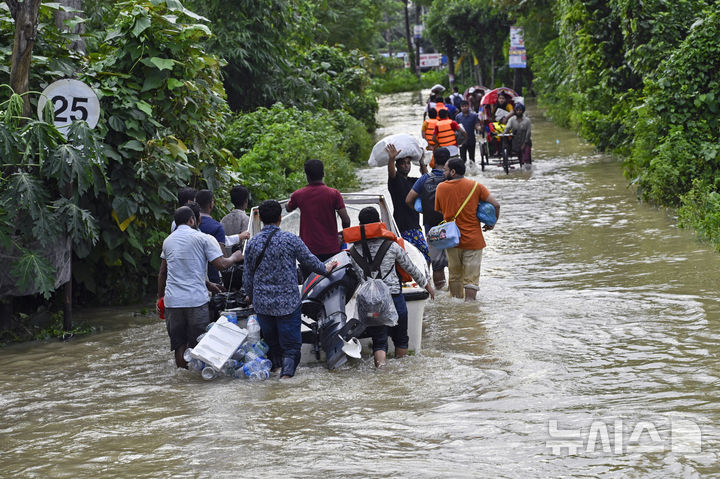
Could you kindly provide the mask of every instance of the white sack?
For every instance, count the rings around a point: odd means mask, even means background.
[[[384,138],[377,143],[373,148],[368,161],[369,166],[374,167],[387,166],[389,157],[384,148],[389,144],[393,144],[396,149],[400,151],[398,158],[409,157],[413,163],[417,164],[422,157],[425,151],[426,141],[419,139],[408,134],[395,134]]]

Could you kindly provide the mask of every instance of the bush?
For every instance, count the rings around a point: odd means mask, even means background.
[[[396,93],[410,91],[415,91],[430,88],[436,84],[449,85],[449,79],[447,70],[431,70],[421,74],[420,80],[410,69],[404,69],[400,70],[390,70],[373,78],[373,89],[377,92],[383,94]]]
[[[720,252],[720,193],[718,193],[718,185],[699,180],[695,180],[692,187],[689,192],[681,197],[681,205],[678,210],[679,222],[680,226],[694,228],[700,237],[712,243],[717,251]]]
[[[368,157],[373,141],[361,122],[342,111],[321,110],[317,112],[303,111],[293,107],[288,108],[278,103],[269,109],[261,108],[251,113],[238,115],[228,127],[223,146],[239,158],[234,171],[240,181],[252,191],[255,201],[286,198],[295,190],[305,185],[304,164],[308,159],[319,159],[325,164],[325,183],[342,190],[352,189],[358,186],[352,163],[364,162]]]

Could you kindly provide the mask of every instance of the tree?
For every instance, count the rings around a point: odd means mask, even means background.
[[[455,68],[455,57],[457,54],[457,42],[455,36],[449,31],[446,21],[448,17],[448,12],[440,8],[431,8],[426,19],[427,24],[426,26],[428,34],[433,44],[439,47],[441,51],[447,55],[448,59],[448,71],[450,79],[450,88],[451,90],[454,82]]]
[[[32,53],[36,38],[38,23],[38,18],[41,0],[5,0],[8,6],[15,23],[15,33],[11,61],[10,85],[16,94],[22,95],[29,91],[30,66],[32,57]],[[28,117],[32,111],[28,96],[23,96],[23,116]]]
[[[73,35],[69,48],[80,52],[85,53],[86,49],[85,39],[81,36],[85,32],[84,23],[78,13],[82,11],[82,6],[83,0],[58,0],[60,4],[67,8],[58,10],[55,14],[55,19],[56,27],[61,31],[67,31]]]
[[[383,27],[382,14],[386,0],[359,0],[355,2],[348,2],[344,0],[331,0],[324,2],[319,2],[315,12],[317,24],[323,26],[314,32],[314,42],[330,45],[341,45],[348,49],[355,49],[366,52],[371,53],[375,50]]]
[[[411,70],[416,72],[419,76],[420,72],[416,70],[416,61],[412,46],[412,39],[410,31],[409,9],[409,0],[404,0],[404,10],[405,30],[405,34],[407,45],[407,56],[410,66]]]
[[[318,27],[309,0],[269,0],[265,1],[247,0],[232,3],[231,9],[226,0],[188,0],[185,5],[211,20],[213,35],[205,42],[209,51],[226,60],[227,64],[223,67],[224,84],[230,106],[233,111],[246,111],[262,106],[271,106],[274,102],[284,100],[285,93],[282,88],[286,76],[292,74],[292,64],[295,56],[310,45],[313,32]]]

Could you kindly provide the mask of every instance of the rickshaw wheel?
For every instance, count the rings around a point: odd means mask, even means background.
[[[509,174],[509,153],[507,145],[503,145],[502,152],[502,161],[504,170],[506,174]]]
[[[489,164],[489,156],[488,145],[487,141],[482,143],[481,143],[480,147],[481,159],[481,170],[484,171],[485,169],[485,165]]]

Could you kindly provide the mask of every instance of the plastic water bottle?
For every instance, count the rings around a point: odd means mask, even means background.
[[[203,361],[196,358],[193,358],[188,361],[188,369],[194,371],[202,371],[205,367],[206,366],[204,362]]]
[[[239,361],[232,359],[228,359],[230,360],[226,361],[221,370],[226,376],[233,376],[235,370],[239,368],[241,364]]]
[[[246,363],[243,367],[243,371],[246,376],[252,380],[259,380],[268,379],[271,366],[271,362],[266,359],[257,358],[249,363]]]
[[[252,348],[248,350],[247,350],[244,357],[244,361],[246,364],[254,361],[260,359],[262,359],[260,355],[258,355]]]
[[[207,380],[211,380],[216,378],[218,374],[216,370],[210,366],[206,366],[206,367],[202,369],[201,375],[203,379]]]
[[[188,348],[184,351],[183,356],[183,357],[186,362],[190,362],[193,358],[191,355],[193,348]]]
[[[262,339],[252,345],[252,349],[257,355],[262,357],[266,357],[269,350],[269,345]]]
[[[242,369],[246,377],[250,377],[253,373],[260,370],[260,365],[258,361],[252,360],[250,361],[246,361],[243,365]]]
[[[242,365],[241,367],[237,368],[233,373],[233,378],[238,379],[243,379],[247,377],[244,372],[243,369]]]
[[[249,378],[252,381],[260,381],[269,379],[269,374],[270,376],[269,370],[259,370],[261,371],[256,371],[251,374]]]
[[[233,354],[230,359],[234,359],[238,361],[243,361],[246,352],[241,345]]]
[[[248,331],[248,335],[246,341],[252,344],[256,343],[260,340],[261,330],[259,323],[257,319],[256,315],[250,315],[247,320],[247,324],[246,327]]]

